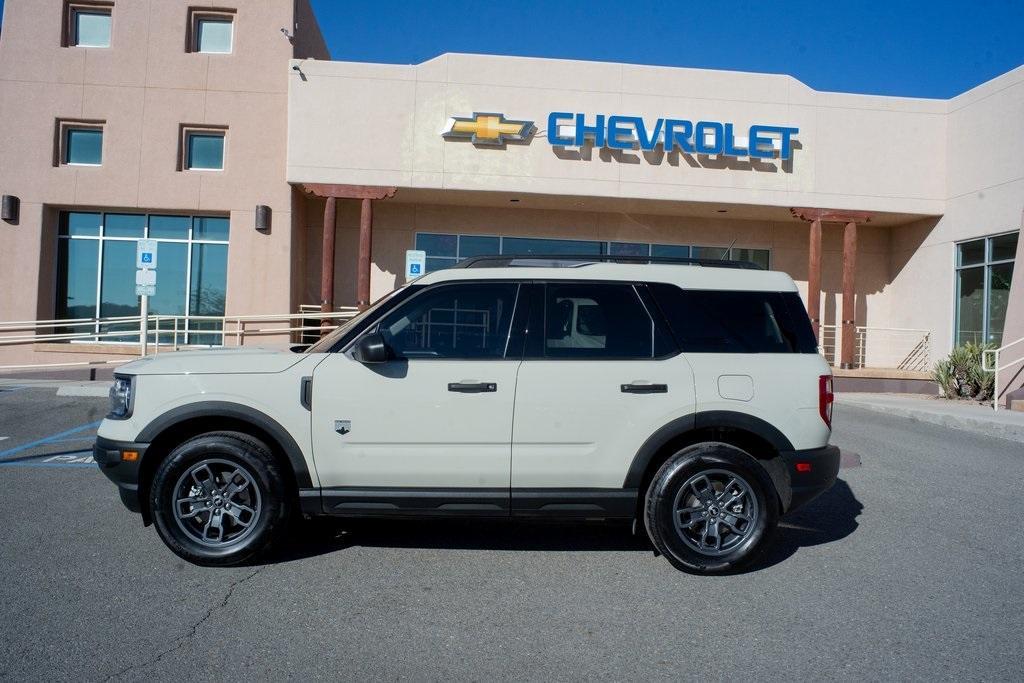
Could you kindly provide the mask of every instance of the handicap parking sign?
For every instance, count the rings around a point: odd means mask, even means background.
[[[425,273],[425,268],[426,252],[421,250],[406,250],[406,273],[405,271],[406,280],[411,280],[417,278]]]
[[[137,242],[137,268],[154,269],[157,267],[157,241],[149,239],[142,239]]]

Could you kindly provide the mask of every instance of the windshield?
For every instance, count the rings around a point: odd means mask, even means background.
[[[305,353],[327,353],[335,343],[349,331],[357,326],[368,317],[377,311],[380,307],[409,286],[408,283],[380,298],[364,311],[358,314],[322,338],[307,349]]]

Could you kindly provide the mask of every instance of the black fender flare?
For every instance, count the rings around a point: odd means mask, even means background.
[[[267,433],[280,447],[290,463],[298,488],[312,488],[312,482],[309,470],[303,453],[290,433],[274,419],[262,412],[246,405],[224,401],[202,401],[177,407],[159,416],[144,427],[135,441],[146,443],[151,443],[162,434],[173,427],[186,421],[198,418],[231,418],[251,425]]]
[[[627,488],[638,489],[642,485],[644,474],[655,455],[670,441],[691,431],[714,427],[739,429],[756,435],[768,443],[778,452],[793,450],[792,443],[781,431],[763,419],[744,413],[729,411],[703,411],[677,418],[659,428],[645,441],[635,455],[628,470],[623,486]]]

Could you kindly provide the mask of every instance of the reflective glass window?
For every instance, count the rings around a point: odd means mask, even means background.
[[[222,170],[224,166],[224,135],[217,133],[189,133],[187,137],[187,155],[186,164],[188,169],[197,170]]]
[[[232,49],[232,21],[227,19],[198,18],[196,29],[196,51],[204,53],[230,53]]]
[[[100,165],[102,162],[102,144],[103,132],[99,129],[88,129],[68,128],[66,132],[65,164]]]
[[[112,18],[110,12],[98,11],[91,11],[80,9],[73,9],[73,26],[74,34],[72,42],[75,46],[86,47],[110,47],[111,23]]]

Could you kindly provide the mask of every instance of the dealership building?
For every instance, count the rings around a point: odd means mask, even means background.
[[[137,241],[152,238],[159,246],[156,293],[148,299],[150,315],[187,316],[175,338],[179,345],[235,343],[215,317],[297,313],[301,307],[361,307],[405,282],[407,251],[424,251],[428,271],[480,254],[589,254],[742,259],[788,273],[796,280],[818,331],[822,350],[844,378],[884,388],[922,388],[932,363],[965,340],[1003,345],[1024,336],[1024,279],[1011,277],[1024,248],[1019,239],[1024,203],[1024,66],[946,101],[819,92],[789,76],[548,59],[446,54],[414,66],[331,61],[307,0],[237,1],[206,8],[185,0],[6,0],[0,41],[0,192],[6,197],[0,239],[0,321],[94,320],[95,337],[54,338],[63,328],[51,327],[32,344],[0,345],[0,365],[89,362],[139,353],[132,325],[103,319],[140,315],[135,283]],[[287,343],[288,333],[260,339],[261,343]]]

